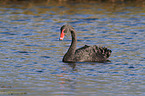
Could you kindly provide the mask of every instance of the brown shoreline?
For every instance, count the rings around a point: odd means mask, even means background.
[[[57,5],[71,4],[75,4],[79,3],[78,4],[82,3],[91,4],[98,4],[96,3],[100,4],[98,3],[103,4],[109,6],[117,6],[115,7],[122,5],[122,4],[126,5],[130,4],[128,5],[139,7],[145,7],[145,0],[0,0],[0,5],[8,5],[6,4],[11,5],[39,5],[39,4],[43,5],[47,5],[51,3],[55,3]]]

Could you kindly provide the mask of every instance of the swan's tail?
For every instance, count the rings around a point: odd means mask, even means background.
[[[109,58],[109,56],[110,56],[112,51],[111,50],[106,48],[107,47],[99,47],[98,49],[99,53],[101,53],[104,57],[105,58]]]
[[[99,47],[96,45],[93,46],[97,54],[104,58],[105,59],[106,57],[106,59],[110,57],[108,56],[110,56],[112,51],[111,50],[106,48],[107,47]]]

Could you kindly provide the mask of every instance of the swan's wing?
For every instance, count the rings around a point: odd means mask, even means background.
[[[103,61],[107,59],[110,55],[111,54],[111,50],[108,49],[104,47],[99,47],[95,45],[93,46],[89,46],[85,45],[85,46],[76,50],[75,55],[75,59],[78,61]]]
[[[82,51],[89,50],[87,49],[91,46],[86,45],[76,50],[77,53]]]
[[[93,50],[92,46],[91,46],[86,45],[76,50],[75,55],[75,60],[78,61],[82,62],[89,61],[94,61],[94,57],[95,53]]]

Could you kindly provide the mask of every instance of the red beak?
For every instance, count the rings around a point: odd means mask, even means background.
[[[60,35],[60,40],[63,40],[65,35],[64,30],[66,29],[63,29]]]

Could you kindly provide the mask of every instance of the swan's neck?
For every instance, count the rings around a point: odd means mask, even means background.
[[[74,54],[76,50],[77,41],[76,32],[75,31],[71,31],[72,41],[70,46],[67,52]]]
[[[72,32],[71,30],[72,41],[70,46],[68,50],[63,59],[64,60],[68,59],[66,60],[69,61],[70,59],[70,61],[74,59],[74,55],[76,50],[77,40],[77,38],[75,30],[73,30]]]

